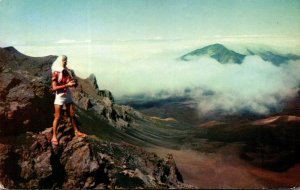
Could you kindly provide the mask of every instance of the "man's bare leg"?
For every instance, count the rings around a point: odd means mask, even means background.
[[[61,113],[62,106],[60,105],[54,104],[55,113],[55,117],[53,123],[53,135],[51,141],[53,145],[58,145],[57,133],[57,129]]]
[[[66,104],[67,112],[69,118],[70,116],[71,123],[72,123],[75,135],[76,136],[80,137],[84,137],[88,136],[86,134],[79,131],[76,120],[75,115],[75,111],[74,104],[72,103],[68,103],[70,104]]]

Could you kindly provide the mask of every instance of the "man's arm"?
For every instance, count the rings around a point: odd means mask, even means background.
[[[62,85],[57,85],[57,83],[54,79],[54,81],[52,81],[52,90],[54,91],[67,88],[68,87],[74,86],[75,84],[75,82],[74,81],[70,81],[66,84]]]

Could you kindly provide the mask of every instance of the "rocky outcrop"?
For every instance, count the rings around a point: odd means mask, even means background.
[[[49,113],[50,109],[52,113],[53,105],[50,103],[53,98],[49,89],[50,75],[50,67],[52,63],[56,58],[55,56],[50,56],[42,58],[31,58],[23,55],[13,48],[9,47],[4,49],[0,48],[0,124],[0,136],[31,130],[40,130],[46,127],[40,124],[51,121],[52,117]]]
[[[0,136],[18,133],[28,131],[37,131],[46,128],[41,123],[48,124],[52,123],[53,115],[53,107],[54,95],[51,89],[51,66],[58,56],[36,57],[30,57],[22,54],[12,47],[0,48],[0,132]],[[72,89],[73,93],[73,100],[77,107],[84,110],[91,110],[111,125],[121,129],[129,126],[134,123],[134,118],[142,118],[142,114],[134,110],[130,107],[115,104],[113,96],[111,92],[107,90],[100,90],[97,83],[96,77],[92,74],[86,79],[82,79],[76,76],[72,70],[74,77],[78,80],[78,84],[77,88]]]
[[[93,188],[99,189],[106,188],[112,189],[117,188],[188,188],[193,187],[184,184],[180,173],[177,168],[173,158],[170,154],[166,159],[159,158],[156,154],[143,151],[142,149],[131,145],[113,143],[90,138],[83,138],[75,137],[72,130],[65,119],[59,127],[59,146],[52,147],[50,143],[51,137],[51,127],[39,133],[28,132],[17,137],[6,137],[1,139],[0,144],[0,182],[6,188],[60,188],[64,189]]]
[[[84,110],[91,110],[109,123],[113,126],[121,129],[125,127],[128,127],[134,123],[134,119],[140,119],[143,117],[142,114],[136,111],[132,108],[128,106],[121,105],[115,104],[113,95],[110,91],[106,90],[100,90],[95,76],[92,74],[86,79],[81,79],[77,77],[78,84],[77,88],[72,89],[73,100],[78,107]]]

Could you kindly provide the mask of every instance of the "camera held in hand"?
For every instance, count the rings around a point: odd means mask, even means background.
[[[76,89],[78,85],[78,83],[77,79],[73,79],[74,83],[75,83],[74,86]]]

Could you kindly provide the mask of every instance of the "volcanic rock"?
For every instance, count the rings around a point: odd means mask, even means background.
[[[53,98],[49,88],[50,80],[50,66],[57,56],[51,56],[40,58],[29,57],[22,54],[10,46],[9,48],[0,49],[0,105],[0,136],[10,134],[32,130],[40,130],[45,127],[40,125],[40,123],[46,122],[50,123],[51,117],[48,110],[52,111],[53,107],[50,103]]]
[[[159,158],[156,154],[143,151],[143,149],[130,145],[120,144],[97,140],[92,138],[82,138],[74,136],[73,130],[67,125],[67,121],[63,121],[59,126],[59,146],[52,146],[50,142],[51,138],[51,128],[45,130],[39,133],[26,133],[16,137],[6,137],[0,140],[0,180],[5,188],[60,188],[64,189],[87,188],[97,188],[101,187],[106,188],[174,188],[179,187],[183,188],[191,187],[184,184],[181,176],[172,157],[165,159]],[[18,142],[22,139],[22,145]]]
[[[114,127],[122,129],[122,128],[127,127],[134,123],[134,118],[143,118],[142,114],[136,111],[132,108],[128,106],[119,105],[114,102],[114,98],[111,92],[107,90],[99,90],[96,78],[92,73],[87,79],[82,79],[76,76],[78,83],[77,88],[72,88],[72,94],[74,103],[80,108],[84,110],[91,110]]]

